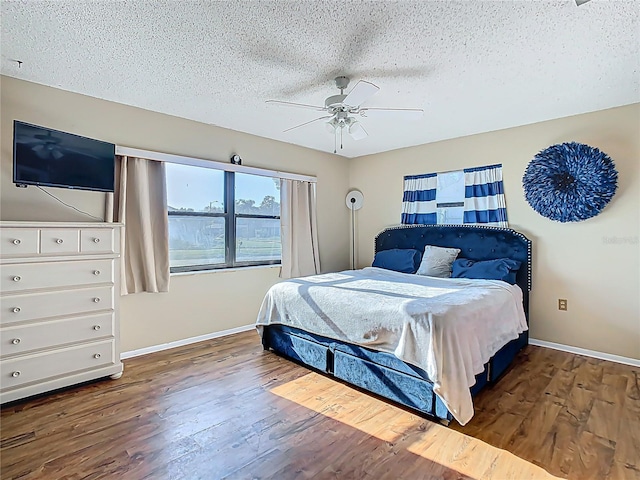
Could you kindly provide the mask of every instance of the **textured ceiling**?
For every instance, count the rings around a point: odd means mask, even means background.
[[[424,108],[424,117],[416,121],[376,118],[360,119],[370,136],[357,142],[346,135],[340,155],[351,157],[557,118],[640,101],[640,1],[592,0],[578,8],[574,0],[538,1],[271,1],[2,1],[2,74],[14,77],[332,153],[334,140],[321,121],[284,133],[285,129],[321,116],[318,112],[264,104],[268,98],[323,106],[324,97],[338,93],[332,79],[340,73],[352,77],[351,88],[360,78],[377,84],[381,89],[364,106],[375,107]]]

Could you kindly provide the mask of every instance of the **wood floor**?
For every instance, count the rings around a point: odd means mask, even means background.
[[[453,423],[448,428],[262,350],[256,332],[249,332],[127,360],[122,379],[101,381],[6,406],[1,411],[1,479],[279,479],[556,479],[640,479],[640,369],[537,347],[527,346],[502,380],[476,398],[476,416],[465,428]]]

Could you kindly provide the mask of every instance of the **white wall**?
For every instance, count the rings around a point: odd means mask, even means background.
[[[504,184],[510,226],[526,234],[533,242],[533,289],[531,293],[531,337],[538,339],[633,358],[640,359],[640,185],[640,104],[627,106],[525,126],[429,144],[353,159],[350,163],[350,186],[360,189],[365,196],[364,206],[358,213],[358,261],[360,266],[370,265],[373,257],[373,237],[383,228],[400,222],[403,176],[499,163],[503,164]],[[568,141],[575,141],[598,147],[613,159],[619,173],[619,186],[616,195],[600,215],[582,222],[564,224],[549,220],[537,214],[525,201],[522,184],[524,170],[535,154],[548,146]],[[557,310],[558,297],[568,299],[568,312]]]
[[[60,204],[34,187],[19,189],[12,184],[12,140],[14,119],[111,142],[119,145],[219,161],[227,161],[233,152],[240,154],[244,165],[317,176],[318,221],[320,258],[323,271],[338,271],[349,265],[349,217],[344,202],[348,184],[348,163],[340,157],[217,127],[101,100],[3,76],[1,81],[0,158],[0,220],[70,221],[91,221],[91,219]],[[172,277],[168,294],[139,294],[122,297],[121,308],[122,348],[126,351],[224,330],[253,323],[266,289],[278,281],[279,270],[277,266]],[[103,217],[105,194],[61,189],[49,189],[64,201],[95,215]]]

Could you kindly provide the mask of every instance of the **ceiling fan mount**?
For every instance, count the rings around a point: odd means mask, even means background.
[[[350,81],[349,77],[345,76],[338,76],[334,78],[336,86],[336,87],[341,90],[341,93],[346,89]]]
[[[402,118],[409,119],[422,117],[423,109],[409,108],[371,108],[361,106],[380,89],[372,83],[362,80],[358,81],[348,94],[343,94],[350,82],[350,78],[344,75],[335,77],[335,86],[340,90],[340,94],[327,97],[324,102],[324,106],[319,106],[267,99],[267,103],[286,106],[290,106],[325,112],[325,115],[285,130],[287,132],[321,120],[326,120],[327,128],[335,134],[335,145],[334,152],[336,154],[338,134],[340,138],[340,148],[342,148],[342,135],[345,130],[355,141],[368,136],[367,132],[354,116],[358,115],[364,117],[372,116]]]

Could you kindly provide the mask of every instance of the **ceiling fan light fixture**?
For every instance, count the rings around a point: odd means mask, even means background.
[[[337,119],[334,117],[333,118],[325,123],[327,131],[331,133],[335,133],[335,131],[338,127]]]
[[[330,96],[324,100],[324,106],[320,106],[275,100],[267,100],[267,103],[271,104],[303,108],[310,110],[322,111],[328,114],[285,129],[283,133],[320,121],[324,121],[326,130],[334,135],[334,154],[337,150],[339,136],[341,149],[344,130],[355,140],[365,139],[369,135],[356,117],[358,115],[362,117],[375,116],[397,117],[401,119],[410,119],[419,117],[423,114],[423,109],[403,108],[371,108],[365,107],[361,105],[378,91],[379,87],[370,82],[359,80],[347,95],[343,92],[349,84],[349,78],[345,76],[337,76],[335,80],[336,87],[340,90],[340,94]]]
[[[368,135],[366,131],[360,123],[356,119],[352,119],[348,128],[348,132],[354,140],[359,140],[367,137]]]

